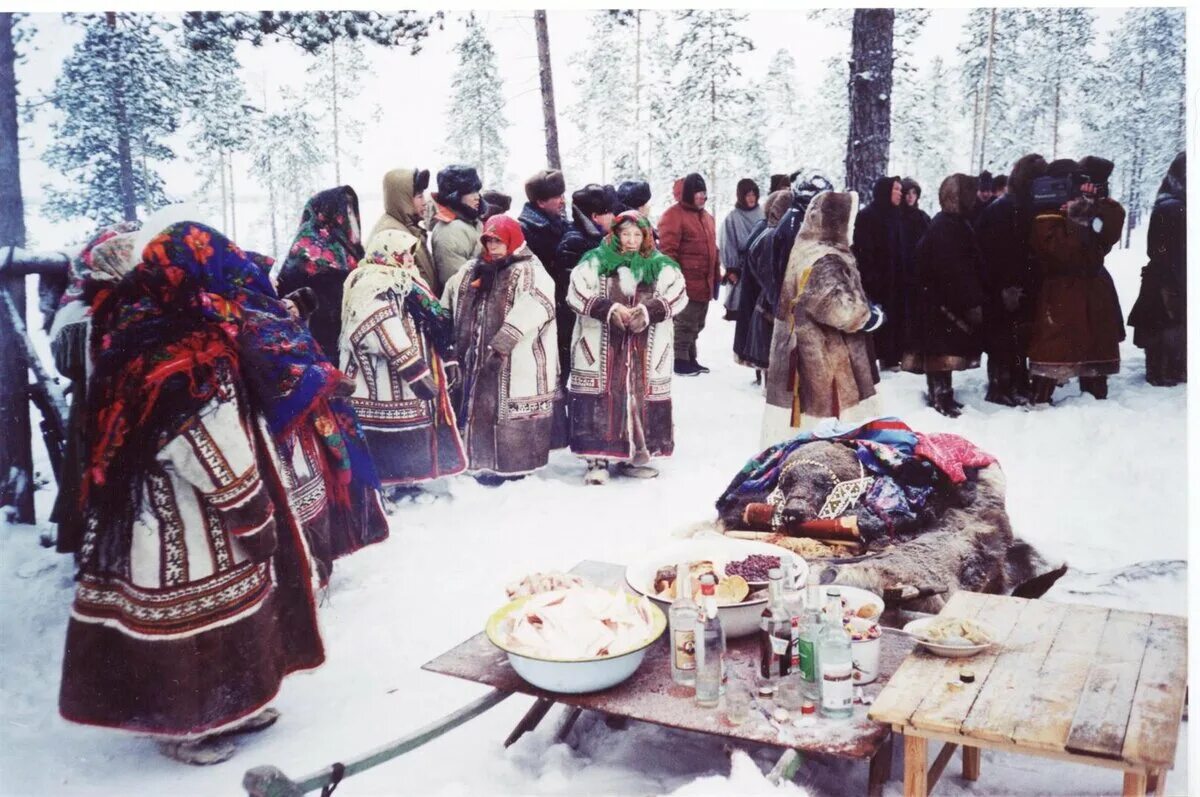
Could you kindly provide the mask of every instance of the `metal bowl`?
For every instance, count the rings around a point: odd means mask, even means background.
[[[615,686],[631,677],[641,664],[648,648],[664,633],[667,623],[665,614],[655,606],[651,607],[652,628],[647,637],[634,649],[612,656],[581,659],[560,659],[540,658],[517,652],[501,643],[499,629],[502,622],[512,613],[520,609],[531,597],[526,596],[514,600],[497,611],[489,618],[485,630],[490,641],[506,653],[511,666],[522,678],[534,686],[547,691],[569,694],[595,692]],[[639,599],[633,595],[626,595],[627,601],[634,603]]]
[[[647,597],[665,611],[670,607],[670,601],[659,598],[653,592],[654,577],[660,568],[684,561],[712,560],[718,573],[724,573],[724,566],[730,561],[742,559],[751,554],[769,555],[792,559],[797,587],[803,587],[807,579],[808,565],[803,558],[781,547],[757,541],[732,539],[720,535],[690,540],[682,540],[660,549],[628,565],[626,569],[626,581],[631,588]],[[757,632],[767,600],[766,596],[734,604],[718,605],[718,615],[727,638],[736,638]]]

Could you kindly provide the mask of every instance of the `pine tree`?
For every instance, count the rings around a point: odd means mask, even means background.
[[[68,191],[47,186],[46,214],[60,220],[82,216],[100,223],[136,219],[139,207],[149,211],[167,202],[162,178],[153,165],[176,157],[165,140],[179,125],[184,88],[180,64],[162,41],[162,33],[171,29],[159,16],[109,13],[104,15],[77,15],[70,19],[86,27],[85,36],[64,63],[49,100],[63,117],[50,126],[54,140],[43,155],[47,163],[67,175],[78,176],[80,184]]]
[[[1027,9],[1009,8],[978,8],[970,12],[958,50],[960,57],[960,78],[972,131],[972,144],[969,171],[989,169],[995,172],[1007,172],[1013,162],[1023,154],[1038,150],[1034,144],[1037,120],[1029,111],[1029,104],[1019,102],[1029,91],[1026,81],[1029,72],[1027,61],[1038,46],[1034,33],[1029,30]]]
[[[859,9],[854,11],[851,39],[851,57],[849,67],[849,102],[850,116],[845,157],[847,186],[863,196],[869,196],[871,186],[888,168],[891,133],[891,97],[893,84],[895,13],[893,9]]]
[[[367,40],[383,46],[408,45],[414,54],[420,51],[422,43],[434,21],[440,25],[443,15],[440,11],[426,17],[412,10],[388,13],[348,11],[284,12],[262,11],[258,12],[186,12],[183,18],[186,41],[192,49],[203,50],[214,46],[221,41],[247,41],[258,47],[268,38],[290,41],[311,54],[338,40]]]
[[[258,117],[249,152],[251,162],[250,171],[267,190],[267,206],[264,220],[270,231],[270,253],[279,260],[291,243],[291,233],[298,222],[304,204],[319,186],[321,168],[327,160],[321,148],[321,129],[319,121],[309,112],[309,100],[286,90],[281,95],[283,105],[277,110],[269,110]],[[266,99],[266,91],[264,86],[264,107]]]
[[[1023,114],[1033,118],[1037,133],[1030,145],[1049,159],[1058,158],[1063,150],[1063,127],[1080,101],[1078,93],[1083,85],[1094,77],[1094,65],[1087,51],[1094,40],[1094,12],[1084,8],[1035,8],[1024,10],[1026,26],[1035,33],[1037,45],[1031,57],[1024,60],[1025,74],[1022,82],[1028,88],[1022,95]]]
[[[188,50],[184,57],[184,69],[190,77],[186,84],[187,98],[193,133],[190,143],[193,160],[206,169],[209,179],[205,180],[199,192],[201,198],[211,205],[219,198],[223,229],[232,237],[237,238],[236,194],[236,172],[233,167],[233,154],[247,149],[254,133],[255,120],[240,73],[241,66],[235,55],[233,40],[221,40],[208,50]]]
[[[762,87],[763,105],[763,118],[770,121],[765,127],[765,146],[769,154],[771,170],[789,173],[798,167],[802,157],[801,142],[796,134],[805,109],[801,106],[795,87],[797,64],[789,50],[780,48],[772,58]]]
[[[710,209],[715,213],[733,203],[732,188],[739,175],[738,146],[744,142],[746,116],[752,106],[736,56],[754,49],[752,41],[740,32],[738,26],[747,19],[747,14],[728,11],[693,9],[675,14],[681,30],[672,53],[672,92],[660,101],[671,105],[667,127],[656,130],[664,164],[669,163],[680,175],[696,170],[706,176]]]
[[[915,178],[924,187],[926,196],[932,196],[942,179],[954,171],[957,153],[952,142],[956,141],[951,121],[953,116],[949,77],[942,58],[938,55],[928,67],[914,74],[909,70],[904,71],[905,78],[897,82],[895,95],[892,156],[888,171]]]
[[[355,166],[358,162],[357,152],[363,137],[362,127],[353,111],[357,106],[367,68],[367,59],[361,39],[333,40],[313,53],[315,59],[306,70],[309,79],[305,94],[314,99],[315,115],[321,130],[322,147],[327,154],[327,160],[333,164],[335,184],[342,185],[341,170],[343,160]]]
[[[1085,116],[1085,136],[1090,153],[1107,157],[1115,162],[1111,192],[1127,210],[1127,234],[1141,222],[1144,213],[1153,202],[1157,186],[1175,155],[1185,147],[1185,72],[1184,10],[1180,8],[1135,8],[1126,12],[1110,36],[1108,54],[1095,74],[1090,77],[1091,101]]]
[[[503,131],[510,126],[504,114],[503,81],[499,78],[495,51],[480,23],[472,14],[467,20],[465,37],[453,48],[459,61],[451,80],[453,94],[447,111],[446,126],[448,133],[446,153],[453,160],[475,166],[482,181],[503,179],[508,152],[503,139]]]
[[[591,15],[591,33],[587,49],[576,52],[567,60],[573,71],[572,80],[578,99],[566,109],[566,116],[579,132],[579,144],[571,150],[573,158],[589,165],[586,173],[591,174],[597,157],[599,161],[599,181],[615,183],[640,176],[637,167],[637,143],[640,132],[633,123],[635,116],[635,90],[629,66],[634,54],[633,32],[609,11],[598,11]]]

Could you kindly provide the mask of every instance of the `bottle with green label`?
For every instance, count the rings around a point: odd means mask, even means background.
[[[802,681],[802,691],[805,698],[817,702],[820,698],[820,681],[818,675],[818,660],[820,639],[823,626],[823,615],[821,611],[821,588],[817,585],[808,585],[805,606],[798,628],[797,653],[799,673]]]

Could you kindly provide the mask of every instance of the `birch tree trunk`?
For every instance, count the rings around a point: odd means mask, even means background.
[[[891,98],[892,90],[894,9],[859,9],[854,10],[852,33],[852,56],[849,63],[850,77],[848,85],[850,115],[845,163],[847,188],[858,192],[861,197],[870,198],[873,181],[886,173],[889,161],[891,126]]]

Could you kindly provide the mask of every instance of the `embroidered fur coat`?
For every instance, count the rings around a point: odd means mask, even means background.
[[[671,384],[673,368],[673,318],[688,302],[683,272],[673,264],[663,267],[651,282],[638,282],[624,265],[614,273],[602,276],[600,248],[590,251],[572,271],[566,302],[577,316],[571,340],[570,409],[570,450],[583,456],[631,461],[639,451],[652,456],[669,456],[673,451]],[[649,319],[648,328],[637,334],[613,327],[609,321],[615,303],[644,307]]]
[[[565,407],[559,383],[553,279],[523,243],[495,272],[491,287],[483,291],[481,277],[485,270],[482,258],[470,261],[448,280],[442,302],[453,314],[455,347],[462,359],[462,378],[456,410],[468,458],[468,470],[479,474],[524,475],[546,465],[550,448],[562,446],[565,435]]]

